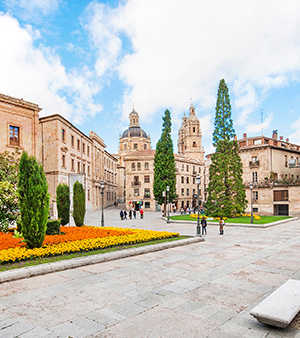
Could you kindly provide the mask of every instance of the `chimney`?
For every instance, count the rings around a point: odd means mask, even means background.
[[[283,140],[283,136],[280,136],[280,140],[282,141]]]
[[[234,135],[234,139],[236,142],[237,139],[237,135]]]
[[[286,138],[286,142],[289,143],[289,138]]]
[[[273,139],[277,139],[278,137],[278,130],[273,130],[273,134],[272,137]]]
[[[243,137],[244,139],[247,138],[247,133],[243,133]]]

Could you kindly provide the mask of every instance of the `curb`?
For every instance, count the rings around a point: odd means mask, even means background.
[[[192,237],[192,238],[156,244],[134,248],[126,249],[117,251],[77,258],[61,261],[51,263],[47,263],[35,266],[0,272],[0,283],[8,282],[32,277],[65,270],[103,262],[106,262],[119,259],[138,255],[153,252],[159,251],[180,246],[192,244],[204,241],[204,237]]]
[[[270,223],[262,224],[260,225],[256,224],[250,225],[252,224],[236,223],[225,223],[225,226],[228,227],[239,227],[258,228],[267,228],[279,225],[293,221],[300,219],[299,218],[299,217],[294,217],[292,218],[278,221]],[[189,224],[193,224],[197,225],[197,222],[195,221],[172,220],[171,220],[170,219],[170,223],[174,223]],[[217,222],[207,222],[208,225],[220,226],[219,225]],[[166,218],[162,217],[160,218],[166,221]]]

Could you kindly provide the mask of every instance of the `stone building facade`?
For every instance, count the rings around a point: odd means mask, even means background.
[[[249,188],[249,183],[253,181],[254,187],[252,192],[253,206],[254,212],[263,215],[281,215],[300,216],[300,206],[299,202],[300,190],[300,146],[289,142],[289,139],[284,140],[283,137],[278,138],[278,133],[275,129],[271,138],[263,136],[253,137],[248,138],[246,133],[242,139],[238,140],[239,148],[239,154],[241,158],[243,167],[243,181],[246,187],[247,200],[251,202],[251,192]],[[250,202],[246,211],[250,212],[251,206]]]
[[[126,208],[137,207],[141,204],[146,212],[148,210],[155,211],[161,210],[154,198],[153,192],[154,172],[154,162],[155,150],[151,150],[151,143],[150,136],[139,126],[139,115],[134,109],[129,115],[129,127],[120,137],[119,154],[114,156],[118,157],[118,175],[124,183],[118,195],[120,197],[125,196]],[[183,140],[183,144],[179,143],[179,154],[175,154],[176,178],[176,193],[177,197],[173,204],[178,210],[182,207],[195,207],[197,190],[195,179],[198,173],[203,177],[204,169],[204,151],[201,146],[201,130],[199,121],[196,116],[194,108],[191,104],[189,117],[183,119],[183,124],[179,132],[179,136]],[[204,181],[202,180],[200,188],[200,198],[203,202],[204,194]]]
[[[21,151],[26,151],[31,156],[35,156],[38,162],[41,163],[41,150],[39,118],[39,113],[41,109],[38,105],[24,100],[15,98],[7,95],[0,94],[0,115],[1,119],[0,128],[0,152],[6,151],[12,151],[17,148]]]

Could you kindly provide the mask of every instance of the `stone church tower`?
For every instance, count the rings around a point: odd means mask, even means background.
[[[186,118],[185,113],[182,120],[182,124],[178,134],[178,150],[179,154],[187,157],[193,159],[197,159],[203,161],[204,159],[204,151],[202,147],[202,134],[199,121],[195,113],[195,109],[192,103],[189,109],[189,116]]]

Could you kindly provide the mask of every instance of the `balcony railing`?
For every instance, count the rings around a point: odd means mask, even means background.
[[[255,168],[259,167],[260,164],[258,160],[256,161],[249,161],[249,167],[251,168]]]
[[[151,199],[151,196],[149,195],[144,195],[144,199]]]
[[[132,187],[137,187],[135,188],[141,187],[141,182],[140,181],[136,181],[131,183]]]

